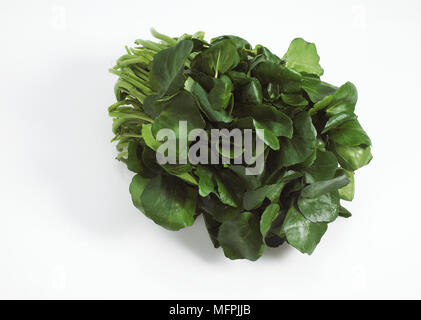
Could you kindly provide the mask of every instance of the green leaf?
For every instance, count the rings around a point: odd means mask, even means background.
[[[217,221],[221,223],[224,222],[229,221],[235,218],[240,212],[240,208],[235,208],[231,206],[224,204],[217,198],[213,196],[208,196],[203,198],[200,198],[199,205],[200,210],[210,215]]]
[[[283,166],[289,166],[300,163],[304,161],[313,153],[315,149],[316,137],[316,131],[312,123],[309,115],[305,112],[300,112],[294,117],[293,122],[293,135],[291,139],[281,138],[281,146],[279,152],[280,158]]]
[[[282,93],[281,96],[283,102],[291,106],[306,106],[308,105],[308,101],[300,94],[286,94]]]
[[[322,100],[316,103],[310,111],[310,114],[313,114],[321,110],[326,110],[326,114],[329,116],[345,112],[350,114],[354,112],[356,103],[358,98],[357,88],[350,82],[348,82],[343,85],[332,95],[327,96]]]
[[[339,144],[333,144],[333,149],[337,156],[339,162],[341,166],[345,169],[350,171],[354,171],[366,165],[371,161],[372,157],[371,150],[369,146],[343,146]]]
[[[346,146],[353,146],[364,145],[371,146],[371,140],[365,132],[357,120],[351,120],[353,121],[348,121],[333,130],[329,132],[330,139],[341,145]]]
[[[213,179],[213,174],[214,174],[212,170],[206,166],[200,165],[201,166],[197,166],[196,171],[195,171],[199,178],[199,195],[203,197],[207,197],[210,193],[215,192],[215,183]]]
[[[274,150],[278,150],[280,146],[279,143],[277,136],[262,123],[254,119],[253,120],[253,124],[255,128],[255,129],[259,129],[264,130],[263,132],[259,131],[257,132],[257,136],[266,144],[272,148]]]
[[[352,201],[354,197],[355,188],[354,184],[355,186],[354,172],[343,169],[341,169],[340,173],[344,172],[344,173],[346,176],[350,181],[351,182],[347,185],[343,187],[338,190],[339,192],[340,198],[347,201]]]
[[[257,54],[262,56],[267,60],[277,64],[279,64],[281,63],[281,59],[270,51],[268,48],[261,45],[257,45],[255,48],[255,51],[257,51]]]
[[[266,85],[271,82],[278,83],[284,93],[290,93],[299,92],[301,89],[301,75],[297,72],[282,65],[278,64],[268,61],[262,61],[255,66],[252,71],[253,76],[260,80],[262,85]]]
[[[310,99],[314,104],[322,100],[326,97],[334,94],[338,88],[325,82],[321,81],[319,77],[312,75],[303,74],[302,77],[302,88],[308,95]]]
[[[222,36],[221,36],[211,39],[210,43],[213,44],[224,40],[227,39],[231,40],[234,45],[235,45],[237,49],[241,49],[243,48],[250,49],[251,47],[250,43],[244,39],[240,37],[232,35],[224,35]]]
[[[280,211],[280,206],[277,204],[270,204],[264,211],[261,217],[260,224],[260,231],[262,235],[262,236],[264,240],[266,236],[272,225],[272,224],[278,216]]]
[[[345,208],[341,206],[340,205],[339,212],[339,216],[346,218],[348,218],[352,216],[351,212],[350,212]]]
[[[142,173],[144,169],[141,160],[140,161],[141,149],[139,143],[138,143],[134,141],[130,141],[128,144],[128,156],[126,164],[127,164],[127,168],[131,171],[137,173]]]
[[[208,96],[206,92],[199,83],[195,81],[191,78],[188,78],[185,84],[185,89],[189,92],[196,98],[197,104],[201,110],[210,121],[215,121],[220,122],[227,123],[231,122],[233,118],[227,114],[225,110],[221,110],[219,111],[214,109],[211,104],[209,100]]]
[[[348,121],[355,120],[357,119],[356,115],[352,113],[343,112],[341,113],[335,114],[329,118],[322,132],[322,134],[327,132],[330,130],[334,129],[339,126]]]
[[[197,192],[194,188],[182,183],[176,177],[159,175],[151,179],[145,188],[141,196],[141,202],[144,208],[144,214],[151,219],[157,224],[169,230],[177,230],[194,224],[194,217],[196,206]]]
[[[210,75],[215,75],[215,77],[228,71],[234,68],[239,63],[240,59],[235,45],[232,40],[228,39],[224,39],[213,44],[206,50],[197,55],[193,60],[192,65],[193,68],[196,68]]]
[[[213,218],[212,216],[207,214],[203,214],[204,219],[206,228],[207,228],[208,233],[213,245],[216,248],[220,247],[219,241],[217,240],[217,236],[219,231],[220,223],[214,219]]]
[[[259,220],[257,216],[249,212],[242,212],[234,219],[221,224],[218,235],[218,240],[224,251],[225,256],[232,260],[237,259],[246,259],[254,261],[258,259],[263,254],[264,247],[260,230]]]
[[[233,89],[233,85],[229,77],[223,75],[218,79],[214,79],[214,86],[209,93],[208,98],[209,96],[209,101],[212,107],[216,110],[222,110],[227,108],[231,98]]]
[[[182,88],[184,83],[184,77],[183,72],[186,59],[190,54],[193,48],[193,42],[190,40],[182,40],[175,46],[161,51],[156,54],[153,59],[150,75],[150,82],[154,90],[156,90],[160,96],[172,94],[176,92]]]
[[[142,211],[144,211],[143,204],[142,206],[141,196],[146,187],[150,180],[150,178],[146,178],[139,174],[136,174],[132,179],[129,189],[131,195],[132,201],[135,207]]]
[[[241,117],[245,117],[249,116],[256,120],[265,130],[269,130],[274,136],[279,137],[284,137],[291,138],[293,133],[293,127],[291,119],[286,115],[282,112],[271,106],[265,105],[261,105],[257,106],[242,106],[241,109],[236,112],[236,116]]]
[[[260,82],[255,78],[250,78],[250,81],[242,88],[241,93],[241,100],[244,104],[255,105],[261,105],[263,101],[262,92],[262,88]]]
[[[285,235],[287,239],[288,243],[303,253],[312,254],[312,253],[320,241],[327,229],[327,223],[314,223],[310,221],[303,217],[299,211],[293,206],[291,206],[286,215],[284,222],[282,226],[282,231]]]
[[[339,203],[340,199],[339,196],[338,191],[332,191],[334,192],[325,193],[313,198],[308,198],[300,196],[297,203],[299,209],[304,217],[312,222],[326,222],[328,223],[334,221],[338,217],[339,209]]]
[[[222,172],[219,172],[219,173],[215,175],[215,179],[218,191],[217,194],[221,202],[225,204],[229,205],[233,207],[238,207],[239,203],[239,199],[235,191],[235,187],[233,185],[234,181],[230,181],[226,176],[224,176]]]
[[[312,183],[304,188],[301,193],[301,197],[312,198],[320,197],[319,196],[339,189],[349,184],[350,180],[344,175],[328,180],[324,181],[319,181]]]
[[[252,210],[258,208],[263,202],[271,187],[272,186],[262,186],[262,187],[255,189],[257,190],[252,190],[245,192],[243,200],[243,204],[244,209],[248,210]]]
[[[152,132],[152,125],[150,124],[142,124],[142,136],[147,146],[151,148],[152,150],[156,151],[159,147],[161,144],[161,142],[157,141],[153,135]]]
[[[262,186],[253,190],[249,190],[244,193],[243,200],[243,207],[247,210],[252,210],[258,208],[263,202],[266,197],[272,202],[278,202],[281,193],[286,184],[302,176],[301,173],[290,170],[285,172],[283,176],[276,181],[276,183]]]
[[[296,71],[303,72],[316,75],[321,76],[324,72],[319,63],[320,58],[317,52],[316,47],[314,43],[310,43],[301,38],[295,38],[291,43],[286,54],[285,54],[283,58],[286,62],[287,67],[295,69]]]
[[[157,117],[152,125],[152,132],[155,136],[160,129],[169,129],[173,130],[177,138],[179,137],[179,121],[187,121],[187,132],[190,132],[192,129],[205,127],[205,123],[198,109],[192,96],[187,91],[182,91],[165,102],[165,106]]]
[[[306,169],[305,177],[307,183],[311,183],[316,181],[327,180],[333,178],[338,167],[338,162],[335,156],[332,152],[326,151],[317,150],[316,158],[314,162],[311,166]]]

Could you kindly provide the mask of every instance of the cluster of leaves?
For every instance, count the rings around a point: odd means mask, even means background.
[[[109,71],[120,77],[115,86],[116,102],[109,109],[119,153],[117,159],[126,163],[129,170],[136,173],[130,185],[130,191],[134,205],[156,223],[167,229],[176,230],[192,225],[199,214],[203,215],[209,235],[215,247],[222,247],[227,258],[257,260],[266,247],[276,247],[286,242],[304,253],[311,254],[330,224],[339,216],[347,217],[351,215],[340,203],[340,199],[351,201],[354,195],[354,171],[371,162],[370,140],[358,121],[354,111],[357,100],[357,90],[350,81],[338,88],[319,79],[323,73],[315,45],[300,38],[293,40],[286,54],[281,59],[261,44],[253,48],[246,40],[236,36],[221,36],[206,42],[203,33],[172,38],[152,31],[158,42],[137,40],[134,48],[126,48],[127,53],[118,59],[115,67]],[[156,161],[156,151],[161,142],[156,140],[156,133],[162,128],[171,128],[177,133],[180,119],[187,121],[188,129],[237,128],[264,129],[264,171],[259,175],[245,175],[245,165],[226,164],[216,165],[169,164],[161,165]]]

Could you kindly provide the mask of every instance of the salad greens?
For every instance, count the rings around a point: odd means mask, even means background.
[[[323,73],[315,45],[299,38],[293,40],[282,59],[262,45],[253,46],[238,36],[226,35],[205,41],[203,32],[172,38],[152,30],[152,35],[160,41],[136,40],[133,48],[126,47],[126,54],[120,57],[110,72],[118,76],[114,91],[117,101],[107,109],[113,120],[112,128],[118,154],[116,158],[135,173],[129,188],[134,206],[157,224],[169,230],[179,230],[193,224],[198,216],[202,215],[211,240],[215,248],[221,247],[227,258],[257,260],[267,247],[277,247],[286,242],[303,253],[312,254],[330,224],[339,217],[351,217],[350,212],[341,205],[341,200],[351,201],[354,197],[354,171],[368,164],[372,158],[370,150],[371,141],[354,114],[357,97],[356,87],[349,81],[338,88],[321,80]],[[157,136],[161,129],[171,129],[176,132],[175,141],[181,145],[180,125],[185,120],[188,133],[197,128],[209,132],[213,129],[248,129],[264,142],[263,158],[265,166],[258,175],[248,175],[246,169],[250,165],[234,163],[235,154],[224,155],[232,162],[219,164],[190,163],[181,152],[176,163],[160,164],[157,160],[158,150],[163,143]]]

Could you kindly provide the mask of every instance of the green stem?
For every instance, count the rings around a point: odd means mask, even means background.
[[[112,117],[125,118],[130,119],[130,118],[135,119],[139,119],[152,123],[155,121],[142,112],[129,112],[131,113],[125,112],[113,111],[108,114]]]
[[[218,53],[218,55],[215,70],[216,68],[215,73],[215,78],[219,77],[218,76],[219,63],[220,59],[221,50],[219,50]]]
[[[124,73],[120,71],[113,69],[109,69],[110,72],[121,77],[123,79],[142,90],[145,95],[148,95],[152,93],[149,87],[147,87],[147,85],[143,83],[142,79],[141,79],[136,76],[130,74]]]
[[[163,34],[159,33],[153,28],[150,29],[152,35],[156,38],[165,42],[172,46],[176,45],[177,41],[174,39]]]

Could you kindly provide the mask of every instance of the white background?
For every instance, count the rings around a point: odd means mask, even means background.
[[[0,132],[2,148],[0,162],[0,298],[83,298],[198,299],[253,298],[257,299],[312,298],[421,298],[421,223],[420,152],[419,147],[421,106],[419,96],[421,89],[420,1],[150,1],[2,1],[0,5],[0,65],[1,111]],[[303,255],[291,247],[270,250],[257,262],[227,260],[221,250],[213,249],[200,217],[194,226],[178,232],[165,231],[133,208],[128,190],[131,174],[116,160],[107,108],[114,101],[113,88],[116,77],[106,71],[136,38],[151,39],[148,29],[152,26],[161,32],[174,36],[204,30],[208,38],[222,34],[237,34],[256,44],[261,43],[282,57],[292,39],[299,36],[317,44],[326,81],[339,85],[351,80],[360,91],[356,113],[373,141],[373,162],[357,172],[355,200],[346,206],[355,214],[350,220],[340,219],[332,224],[313,255]]]

